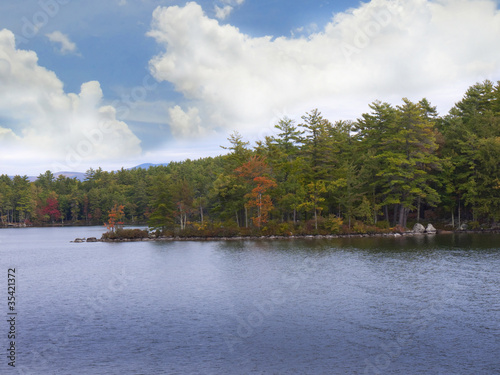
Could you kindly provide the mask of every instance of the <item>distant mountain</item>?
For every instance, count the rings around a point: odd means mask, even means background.
[[[80,181],[84,181],[86,173],[78,172],[64,171],[60,171],[62,172],[57,172],[53,173],[53,174],[56,180],[60,175],[64,176],[68,178],[75,178],[79,180]],[[132,170],[141,168],[142,169],[147,169],[151,167],[162,166],[166,166],[169,164],[167,163],[158,164],[148,163],[144,163],[130,168],[127,168],[127,170]],[[37,180],[39,176],[28,176],[28,181],[33,182]],[[15,176],[10,176],[8,177],[12,179]]]
[[[151,167],[162,166],[167,166],[168,164],[169,163],[156,164],[148,163],[144,163],[137,166],[130,168],[128,168],[128,170],[132,170],[141,168],[142,169],[147,169]]]
[[[85,178],[85,173],[77,172],[68,172],[62,171],[64,172],[59,172],[53,173],[55,179],[56,179],[61,175],[70,178],[76,178],[80,181],[83,181]],[[28,180],[28,181],[33,182],[37,180],[39,176],[27,176]],[[12,180],[14,176],[9,176]]]
[[[56,179],[61,175],[68,178],[76,178],[80,181],[83,181],[85,178],[85,173],[77,172],[66,172],[62,171],[64,172],[58,172],[54,173],[55,180]],[[38,177],[35,177],[35,181],[37,178]]]

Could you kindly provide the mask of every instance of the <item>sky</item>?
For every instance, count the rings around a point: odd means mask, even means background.
[[[330,121],[353,120],[370,111],[369,104],[378,99],[398,106],[404,97],[417,101],[426,97],[442,116],[461,99],[469,86],[485,80],[500,81],[500,13],[498,0],[376,0],[369,1],[221,0],[179,1],[175,0],[24,0],[0,2],[0,174],[37,176],[47,170],[84,172],[91,168],[114,170],[144,163],[165,163],[222,154],[231,134],[236,131],[252,144],[276,132],[274,125],[285,116],[300,124],[302,116],[316,107]]]

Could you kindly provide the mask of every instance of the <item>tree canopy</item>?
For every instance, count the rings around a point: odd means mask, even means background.
[[[427,98],[414,102],[404,97],[399,105],[376,101],[369,105],[370,110],[355,121],[328,121],[317,108],[309,111],[298,122],[286,117],[277,122],[274,135],[261,140],[253,147],[237,132],[230,135],[226,144],[220,146],[228,152],[222,156],[190,160],[142,169],[111,171],[88,169],[84,181],[62,176],[55,178],[51,171],[40,174],[35,182],[30,182],[27,176],[0,176],[0,224],[5,226],[17,223],[40,225],[58,223],[89,225],[102,224],[111,217],[126,223],[148,223],[151,229],[161,231],[200,231],[217,228],[278,233],[336,231],[362,231],[370,228],[405,227],[415,222],[432,219],[456,228],[466,220],[474,227],[495,225],[500,219],[500,83],[485,81],[469,88],[462,99],[444,116],[440,117]]]

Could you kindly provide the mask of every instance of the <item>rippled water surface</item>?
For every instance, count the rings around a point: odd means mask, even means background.
[[[5,354],[0,357],[0,374],[21,374],[500,374],[500,235],[446,235],[403,238],[362,238],[323,240],[192,242],[70,243],[75,237],[100,236],[103,230],[99,228],[0,229],[0,263],[3,283],[0,312],[0,347],[7,349],[7,268],[15,267],[17,276],[16,369],[9,368]]]

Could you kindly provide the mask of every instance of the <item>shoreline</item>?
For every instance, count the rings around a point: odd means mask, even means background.
[[[133,239],[120,238],[116,239],[105,239],[92,237],[88,238],[78,238],[70,242],[74,243],[91,242],[153,242],[194,241],[253,241],[276,240],[300,240],[304,239],[315,240],[346,238],[372,238],[391,237],[395,238],[402,237],[427,236],[459,234],[500,234],[500,230],[488,230],[476,231],[472,230],[456,231],[442,231],[418,233],[413,232],[393,233],[383,233],[361,234],[357,233],[353,234],[325,235],[302,235],[280,236],[276,235],[258,236],[237,236],[217,237],[203,236],[183,237],[179,236],[139,238]]]

